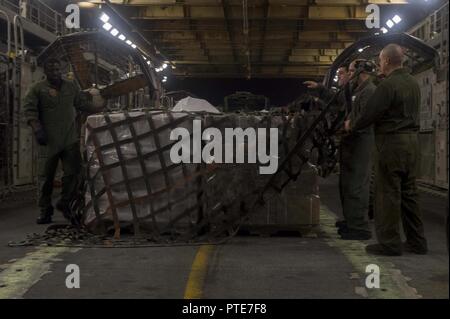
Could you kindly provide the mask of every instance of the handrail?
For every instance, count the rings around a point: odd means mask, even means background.
[[[44,29],[51,32],[63,34],[65,33],[64,23],[59,23],[64,20],[63,15],[57,11],[53,9],[46,4],[39,0],[30,0],[26,2],[27,9],[26,12],[26,16],[23,17],[38,25]],[[21,8],[16,4],[11,2],[7,0],[0,0],[0,4],[3,5],[14,12],[20,15]]]
[[[19,50],[18,49],[19,45],[18,36],[18,29],[20,32],[20,46],[22,51],[21,58],[22,62],[26,61],[25,60],[25,55],[24,36],[23,27],[22,23],[21,18],[19,15],[15,15],[13,20],[14,32],[14,42],[15,54],[15,58],[17,58]]]
[[[10,56],[11,48],[11,22],[8,14],[2,10],[0,10],[0,14],[5,16],[7,24],[7,54],[8,58]]]
[[[9,123],[11,117],[10,100],[10,72],[11,50],[11,23],[9,15],[4,11],[0,9],[0,15],[4,15],[6,19],[7,27],[7,45],[6,60],[5,85],[5,99],[6,103],[5,108],[5,119],[7,124],[4,138],[6,142],[5,145],[5,152],[11,151],[9,147],[11,142],[11,137]],[[10,192],[12,178],[11,163],[7,153],[6,160],[6,165],[7,183],[2,191],[6,189]]]
[[[5,77],[6,83],[5,87],[6,91],[6,110],[5,115],[6,113],[6,118],[9,119],[10,117],[10,69],[11,47],[11,22],[9,17],[7,13],[1,10],[0,9],[0,14],[4,15],[6,17],[7,27],[7,50],[6,54],[7,58],[7,69],[5,73]]]

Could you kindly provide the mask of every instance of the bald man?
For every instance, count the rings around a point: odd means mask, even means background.
[[[416,184],[416,174],[419,161],[419,147],[418,143],[419,121],[420,91],[418,83],[402,66],[404,56],[402,48],[395,44],[389,44],[380,52],[380,71],[386,78],[381,82],[368,102],[365,113],[353,123],[347,125],[348,130],[360,130],[373,124],[375,132],[376,155],[375,160],[376,176],[375,227],[379,244],[366,246],[366,251],[371,254],[380,255],[401,255],[404,250],[418,254],[427,254],[427,242],[424,235],[424,227],[418,203],[418,192]],[[400,221],[402,221],[407,243],[402,244],[400,233]]]

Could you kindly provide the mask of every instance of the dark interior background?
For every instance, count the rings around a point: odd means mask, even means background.
[[[167,81],[164,86],[167,91],[185,90],[194,94],[198,97],[208,100],[212,104],[217,106],[223,104],[224,97],[237,91],[245,91],[259,95],[263,95],[269,98],[271,106],[283,106],[294,100],[307,90],[302,84],[303,80],[290,78],[288,79],[228,79],[197,79],[191,78],[181,79],[177,79],[169,76]]]

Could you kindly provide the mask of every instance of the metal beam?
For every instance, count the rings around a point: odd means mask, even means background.
[[[275,5],[271,5],[268,14],[268,19],[279,20],[296,20],[300,19],[321,20],[365,20],[367,16],[366,9],[366,5],[348,5],[344,6],[340,5],[320,6],[295,6],[291,5],[285,6]],[[185,20],[186,18],[183,13],[183,4],[169,6],[142,6],[136,7],[135,14],[130,19],[155,20]],[[206,20],[223,20],[225,12],[218,6],[206,6],[202,7],[191,7],[191,14],[193,19]],[[241,9],[238,7],[226,5],[227,9],[227,20],[242,20]],[[249,19],[254,20],[263,20],[263,15],[264,7],[252,6],[252,10],[249,13]]]
[[[231,31],[229,21],[229,14],[227,6],[226,0],[221,0],[222,7],[225,21],[225,23],[228,34],[230,44],[233,55],[234,61],[237,62],[238,60],[238,56],[234,43],[235,43],[234,38],[234,33]],[[236,65],[236,69],[238,73],[240,72],[240,68]]]
[[[328,5],[340,6],[359,5],[372,3],[380,5],[408,4],[409,0],[334,0],[315,0],[315,4],[319,6],[330,6]],[[116,1],[113,0],[112,3],[125,6],[179,6],[181,1],[173,0],[138,0]],[[311,2],[307,0],[269,0],[270,5],[277,6],[308,6]],[[191,6],[212,7],[216,7],[218,2],[210,0],[183,0],[183,4]],[[260,0],[249,0],[248,2],[249,6],[256,7],[264,7]],[[228,0],[228,6],[241,6],[241,0]],[[97,0],[91,0],[91,2],[96,2],[100,4],[103,1]]]
[[[307,59],[311,57],[300,57],[304,59],[298,59],[298,61],[293,61],[297,63],[290,63],[290,61],[285,61],[279,60],[281,61],[259,62],[254,62],[255,65],[268,66],[302,66],[327,66],[331,65],[332,61],[331,62],[331,57],[327,57],[327,61],[315,61],[315,59]],[[240,64],[233,61],[219,61],[197,60],[172,60],[177,66],[181,65],[200,66],[207,66],[211,65],[222,66],[232,66],[238,64]]]
[[[344,49],[348,46],[354,42],[348,41],[342,41],[336,40],[334,41],[322,41],[300,42],[296,43],[295,49]],[[179,40],[175,41],[162,41],[158,43],[155,40],[155,44],[160,44],[159,48],[164,51],[169,50],[193,50],[200,49],[200,45],[198,43],[194,43],[187,41],[183,41],[185,42]],[[215,50],[222,50],[227,49],[231,50],[229,43],[213,42],[209,42],[208,47],[210,51]],[[281,41],[273,43],[270,47],[266,48],[266,50],[285,50],[292,42],[292,40],[287,42],[285,41]],[[252,49],[254,50],[261,47],[264,44],[260,42],[252,42]]]
[[[267,27],[267,21],[269,10],[269,0],[264,0],[263,6],[264,5],[263,25],[261,37],[261,40],[263,43],[260,49],[258,61],[262,62],[263,61],[263,57],[265,46],[266,37]],[[259,69],[259,73],[261,70],[262,69]]]

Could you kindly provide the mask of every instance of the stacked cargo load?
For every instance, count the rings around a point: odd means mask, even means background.
[[[261,174],[262,167],[268,167],[269,163],[262,164],[258,159],[253,162],[248,159],[275,146],[269,140],[270,133],[276,128],[277,162],[282,160],[314,118],[314,114],[304,115],[294,115],[252,113],[244,114],[223,114],[176,112],[157,110],[142,110],[88,116],[86,128],[87,184],[86,200],[83,212],[83,223],[94,232],[114,231],[115,237],[119,237],[121,229],[129,229],[135,234],[149,234],[157,238],[168,236],[172,239],[189,240],[204,234],[219,236],[228,235],[243,223],[258,225],[272,225],[301,224],[310,226],[318,224],[318,207],[317,170],[307,159],[314,161],[314,138],[306,143],[296,160],[292,159],[284,171],[294,179],[302,173],[296,182],[289,188],[282,187],[270,195],[270,200],[255,210],[261,192],[270,180],[274,178],[274,174]],[[215,132],[222,136],[228,136],[227,130],[240,130],[248,134],[245,139],[233,138],[216,141],[216,134],[212,140],[222,151],[222,155],[214,153],[209,159],[196,159],[198,152],[205,153],[204,147],[212,142],[207,132]],[[182,127],[189,135],[189,146],[193,154],[188,161],[178,162],[173,160],[174,148],[180,141],[172,135]],[[294,198],[298,195],[299,199],[288,204],[287,196]],[[260,150],[262,136],[266,150]],[[229,150],[235,151],[230,159]],[[249,138],[253,133],[258,139]],[[200,145],[195,146],[200,136]],[[227,163],[222,159],[228,157]]]

